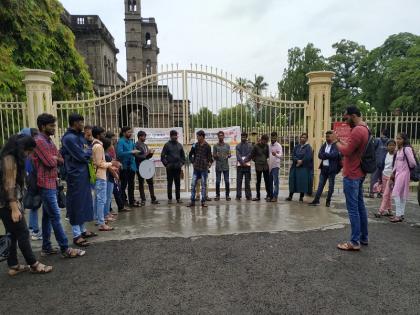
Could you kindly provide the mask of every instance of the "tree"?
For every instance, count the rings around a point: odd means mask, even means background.
[[[257,97],[255,101],[255,107],[257,116],[260,110],[261,106],[261,101],[259,97],[258,96],[261,96],[263,91],[265,91],[268,87],[268,83],[265,82],[263,76],[259,76],[255,75],[255,77],[254,81],[248,81],[249,86],[251,90]]]
[[[218,120],[219,126],[225,127],[232,126],[240,126],[244,128],[251,127],[255,126],[255,117],[252,112],[252,110],[249,106],[242,104],[236,104],[238,105],[228,108],[222,108],[219,113]]]
[[[409,33],[400,33],[389,37],[382,46],[374,49],[361,61],[358,73],[360,85],[362,92],[362,98],[371,104],[379,111],[385,111],[399,108],[404,111],[417,111],[420,107],[420,75],[419,70],[420,63],[419,59],[420,53],[420,36]]]
[[[217,115],[216,115],[206,107],[202,107],[197,114],[192,114],[190,117],[190,127],[193,128],[212,128],[217,126]]]
[[[335,54],[328,58],[328,68],[335,73],[335,77],[333,78],[332,95],[332,108],[333,112],[340,112],[347,106],[351,104],[356,104],[360,97],[361,91],[357,74],[361,60],[367,56],[368,51],[364,46],[357,43],[356,42],[343,39],[339,42],[332,45],[335,50]]]
[[[286,98],[297,100],[307,100],[309,95],[307,84],[307,79],[306,75],[308,72],[315,71],[325,70],[327,66],[325,59],[321,54],[321,50],[315,47],[312,43],[308,43],[303,49],[296,47],[288,50],[288,65],[286,69],[284,69],[282,80],[278,84],[279,95],[286,95]]]
[[[238,87],[235,87],[234,91],[238,92],[240,98],[241,104],[243,104],[244,92],[245,89],[246,91],[250,87],[248,82],[250,81],[245,78],[242,78],[240,77],[236,79],[236,83]]]
[[[51,70],[55,72],[53,78],[54,84],[52,88],[53,98],[59,100],[72,98],[76,93],[87,92],[92,92],[93,89],[87,67],[82,57],[77,51],[74,44],[75,38],[70,29],[61,22],[61,15],[64,9],[60,3],[56,0],[23,1],[17,0],[2,0],[0,15],[0,95],[4,96],[17,95],[24,96],[24,89],[21,83],[22,76],[19,70],[24,67]]]

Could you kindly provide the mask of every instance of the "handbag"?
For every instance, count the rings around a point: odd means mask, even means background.
[[[25,210],[26,209],[37,209],[41,207],[42,201],[41,196],[38,194],[28,190],[29,191],[26,191],[23,197],[22,202]]]
[[[416,164],[413,168],[410,167],[407,156],[406,157],[405,146],[403,149],[404,157],[407,162],[408,166],[410,170],[410,180],[415,182],[419,182],[420,180],[420,164],[414,151],[413,148],[410,147],[413,153],[413,154]]]
[[[9,234],[5,235],[0,236],[0,262],[7,260],[7,259],[9,256],[11,243],[11,239]]]
[[[94,165],[93,160],[90,160],[88,166],[90,181],[90,182],[93,186],[96,182],[96,169]]]
[[[57,201],[59,208],[64,209],[62,208],[66,208],[66,196],[64,190],[64,185],[59,181],[58,180],[57,187]]]

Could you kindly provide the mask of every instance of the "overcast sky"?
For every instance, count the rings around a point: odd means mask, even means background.
[[[323,51],[324,56],[330,56],[333,51],[330,45],[344,38],[353,40],[371,49],[382,44],[389,35],[401,32],[409,32],[420,34],[420,0],[355,0],[349,1],[329,0],[180,0],[142,0],[142,17],[155,17],[158,25],[158,46],[160,47],[159,64],[177,63],[184,66],[193,63],[213,66],[238,76],[253,78],[254,74],[262,74],[270,85],[270,90],[274,91],[287,63],[287,50],[296,46],[303,47],[310,41]],[[98,14],[113,35],[120,52],[118,56],[118,71],[126,78],[124,12],[124,0],[61,0],[65,8],[72,14]]]

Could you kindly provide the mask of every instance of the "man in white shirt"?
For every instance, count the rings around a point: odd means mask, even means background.
[[[276,132],[271,132],[271,142],[269,146],[269,179],[270,187],[269,189],[271,193],[272,198],[271,198],[270,202],[278,202],[279,186],[279,180],[280,160],[283,155],[283,150],[281,145],[277,141],[278,137]]]
[[[326,136],[326,142],[321,148],[319,152],[318,156],[321,161],[319,168],[321,170],[320,179],[317,191],[314,200],[308,205],[315,206],[320,205],[320,198],[327,181],[328,180],[329,184],[328,193],[326,202],[326,206],[330,207],[332,195],[334,191],[335,179],[337,173],[341,170],[340,161],[340,154],[336,145],[332,140],[333,131],[327,131]]]

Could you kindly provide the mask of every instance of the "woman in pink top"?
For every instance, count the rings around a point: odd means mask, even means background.
[[[409,194],[410,172],[410,168],[416,167],[416,161],[413,149],[412,148],[409,143],[408,136],[404,133],[399,133],[396,139],[398,150],[395,156],[394,162],[393,173],[390,180],[394,182],[394,187],[392,193],[392,197],[394,198],[396,209],[396,215],[389,221],[395,223],[404,221],[404,216],[405,208],[407,200]]]

